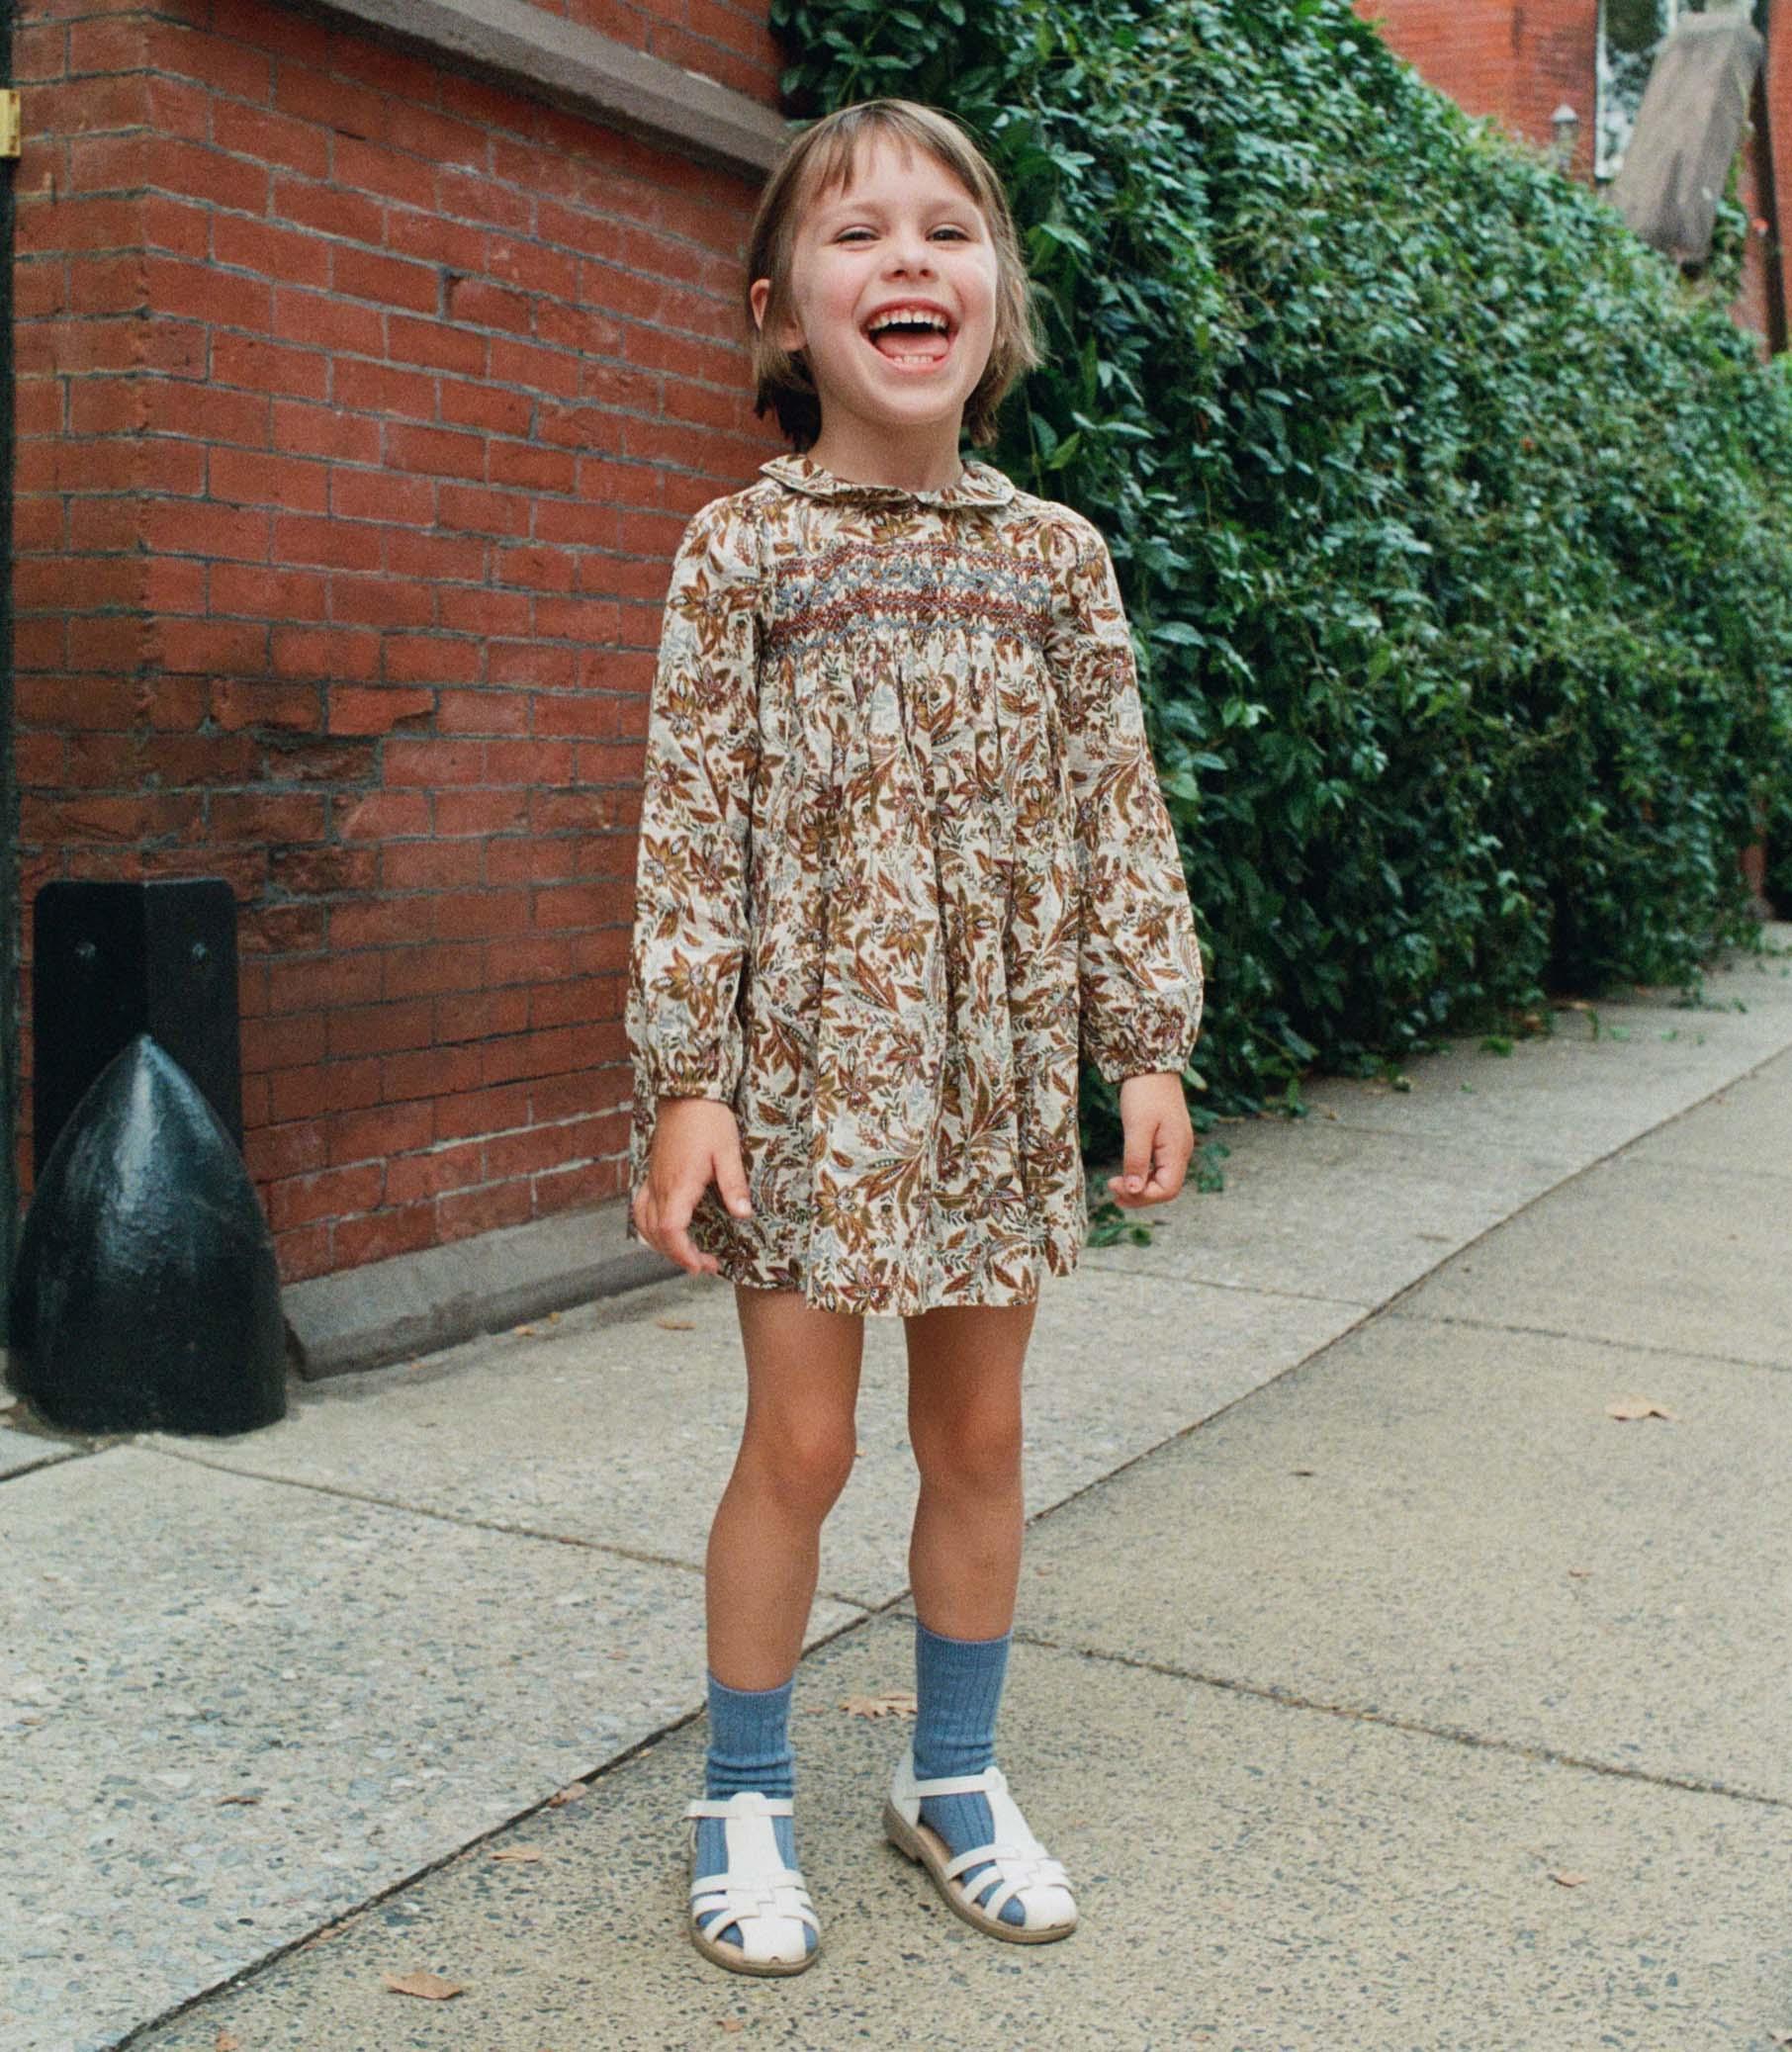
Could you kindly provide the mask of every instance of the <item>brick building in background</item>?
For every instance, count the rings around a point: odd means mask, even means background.
[[[586,1207],[623,1191],[629,1083],[622,1014],[647,700],[670,556],[687,516],[784,446],[751,411],[739,339],[738,269],[752,208],[783,129],[763,6],[719,0],[569,0],[564,12],[508,0],[357,0],[336,10],[256,0],[26,0],[14,45],[27,132],[16,191],[16,728],[21,926],[45,879],[222,874],[239,901],[245,1148],[290,1285]],[[505,1275],[530,1271],[528,1246],[509,1244]]]
[[[245,1153],[273,1225],[293,1322],[313,1373],[402,1354],[665,1266],[621,1235],[630,1078],[621,1021],[649,687],[670,557],[688,514],[783,446],[747,399],[737,275],[756,193],[784,132],[763,0],[25,0],[14,35],[26,137],[16,185],[15,768],[21,815],[18,925],[46,879],[224,875],[239,905]],[[1573,102],[1589,148],[1598,0],[1379,0],[1390,42],[1463,103],[1546,143],[1556,104]],[[30,1056],[30,962],[24,964],[21,1055]]]
[[[1625,134],[1649,68],[1649,45],[1686,13],[1705,11],[1701,0],[1352,0],[1358,15],[1377,24],[1389,46],[1472,116],[1492,118],[1511,134],[1547,150],[1553,144],[1555,112],[1566,104],[1578,118],[1569,173],[1603,188],[1621,155]],[[1792,220],[1792,36],[1777,18],[1787,0],[1744,10],[1766,35],[1766,55],[1751,96],[1738,195],[1752,223],[1743,290],[1732,314],[1761,337],[1763,351],[1785,349],[1789,308],[1785,272],[1779,260],[1780,223]]]

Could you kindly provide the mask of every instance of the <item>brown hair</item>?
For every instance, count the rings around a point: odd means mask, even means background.
[[[821,401],[802,351],[788,351],[773,340],[773,332],[789,315],[791,256],[801,208],[836,185],[849,186],[855,170],[859,140],[887,134],[934,158],[964,185],[983,215],[997,255],[995,323],[989,361],[964,407],[965,430],[975,446],[995,441],[999,404],[1023,375],[1045,360],[1034,333],[1035,303],[1010,209],[1000,180],[969,134],[948,116],[918,102],[882,97],[838,109],[801,130],[785,149],[762,194],[750,233],[745,304],[758,417],[773,409],[784,435],[798,451],[813,445],[821,428]],[[762,325],[754,322],[750,287],[760,277],[771,281]]]

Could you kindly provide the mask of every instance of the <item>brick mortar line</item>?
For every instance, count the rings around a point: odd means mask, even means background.
[[[557,242],[535,230],[520,233],[473,217],[448,215],[438,208],[312,173],[268,157],[187,137],[172,136],[148,123],[132,123],[116,129],[52,132],[60,141],[145,137],[176,140],[227,163],[244,165],[323,191],[346,192],[378,206],[442,220],[510,241],[557,250],[589,261],[610,261],[575,245]],[[443,259],[416,256],[331,228],[314,228],[284,214],[261,212],[197,195],[182,187],[149,179],[137,184],[31,191],[19,195],[23,206],[78,206],[89,201],[166,197],[214,214],[284,229],[328,244],[338,244],[404,264],[443,265]],[[371,141],[365,146],[383,149],[434,170],[447,170],[523,199],[543,199],[582,220],[607,223],[709,257],[727,254],[680,228],[659,224],[648,226],[639,217],[616,212],[594,200],[576,200],[524,186],[502,173]],[[341,131],[256,103],[243,101],[205,84],[171,74],[142,73],[178,84],[192,84],[207,95],[209,106],[224,105],[300,123],[323,137],[341,136]],[[649,189],[677,199],[689,197],[679,185],[649,183]],[[513,132],[496,132],[512,138],[518,146],[543,151],[545,146]],[[691,281],[646,273],[630,273],[700,290]],[[36,250],[23,261],[43,260],[55,252]],[[62,252],[64,258],[96,253],[84,250]],[[99,78],[139,74],[100,73]],[[27,95],[34,89],[28,82],[19,89]]]
[[[293,113],[271,101],[246,100],[241,93],[217,85],[200,70],[169,69],[162,58],[145,53],[142,60],[74,68],[64,59],[64,68],[21,83],[39,88],[121,78],[146,78],[205,90],[214,98],[258,113],[264,113],[401,156],[421,155],[402,145],[334,129],[314,117]],[[125,14],[103,11],[23,26],[66,30],[85,23],[151,22],[270,58],[275,78],[287,67],[362,92],[380,91],[352,72],[328,68],[286,50],[272,49],[253,34],[233,33],[226,28],[197,27],[189,16],[145,6]],[[434,101],[418,99],[403,91],[390,95],[405,108],[474,130],[492,126]],[[675,22],[672,26],[727,55],[751,61],[747,52],[738,46]],[[451,75],[465,83],[486,83],[475,71],[451,66],[447,52],[433,51],[434,58]],[[147,124],[132,123],[120,128],[78,132],[106,136],[149,131]],[[234,156],[246,155],[192,136],[175,137],[193,146]],[[525,130],[495,128],[493,132],[526,144],[532,139]],[[736,17],[745,27],[758,25],[759,15],[736,6]],[[651,48],[612,38],[643,56],[658,56]],[[528,106],[536,103],[516,86],[501,87]],[[369,24],[356,22],[365,40],[374,40]],[[689,68],[678,59],[661,57],[659,61],[683,69]],[[741,88],[723,88],[751,99]],[[698,74],[711,83],[722,84],[708,74]],[[601,127],[594,117],[585,116],[592,126]],[[643,15],[644,22],[660,18]]]
[[[138,240],[104,248],[35,252],[22,258],[21,262],[64,263],[137,256],[144,259],[182,264],[196,273],[219,273],[264,282],[268,288],[310,293],[319,299],[412,320],[435,330],[444,328],[520,343],[548,354],[636,372],[645,377],[674,378],[705,390],[732,390],[634,359],[571,350],[508,330],[457,320],[453,315],[420,312],[385,300],[369,299],[331,288],[301,285],[264,272],[219,265]],[[183,322],[206,328],[208,333],[260,343],[272,349],[328,360],[395,368],[420,377],[446,378],[494,390],[533,393],[543,402],[567,410],[591,407],[622,412],[627,410],[599,398],[548,395],[538,389],[491,379],[488,374],[469,372],[393,355],[373,355],[354,348],[293,339],[227,320],[197,314],[175,314],[148,307],[79,312],[66,310],[22,316],[17,324],[23,331],[42,326],[155,319]],[[741,348],[740,340],[697,328],[680,326],[673,318],[640,315],[605,307],[604,316],[633,331],[720,349]],[[23,380],[45,378],[114,378],[135,376],[190,385],[199,381],[190,375],[145,366],[129,368],[20,373]],[[485,437],[489,430],[432,421],[418,421],[373,409],[342,408],[347,412],[449,432]],[[601,263],[614,272],[655,286],[683,283],[658,274],[638,272],[611,261],[568,250],[582,262]],[[269,394],[259,387],[219,383],[219,391],[276,398],[337,411],[328,400],[310,401],[298,395]],[[558,306],[576,308],[579,302],[563,300],[550,293],[519,288],[525,298],[548,299]],[[243,217],[300,233],[310,233],[303,225],[265,217]],[[729,296],[686,288],[733,312],[736,303]],[[422,269],[453,269],[439,260],[393,258],[395,262],[416,263]],[[371,245],[352,243],[344,245],[376,256],[387,253]],[[501,284],[500,280],[482,274],[466,273],[480,282]],[[620,453],[605,460],[649,462]],[[567,444],[572,453],[587,453],[581,444]],[[29,439],[51,439],[40,434]],[[698,428],[703,423],[681,423]]]

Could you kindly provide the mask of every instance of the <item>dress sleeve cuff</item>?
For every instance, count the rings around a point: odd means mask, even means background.
[[[1105,1017],[1097,1038],[1091,1035],[1088,1018],[1084,1023],[1084,1054],[1105,1081],[1115,1085],[1136,1074],[1183,1071],[1192,1055],[1199,1029],[1203,999],[1199,984],[1167,996],[1140,999],[1119,1017]]]
[[[743,1064],[739,1031],[730,1034],[725,1044],[673,1046],[662,1042],[649,1045],[643,1052],[647,1086],[655,1099],[701,1097],[732,1104],[738,1091]]]

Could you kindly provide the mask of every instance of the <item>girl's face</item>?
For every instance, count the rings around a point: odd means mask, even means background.
[[[928,431],[949,432],[954,452],[964,405],[987,367],[994,333],[999,265],[988,227],[972,197],[945,166],[925,152],[904,153],[893,136],[876,135],[862,149],[852,185],[811,196],[797,226],[791,257],[791,316],[776,338],[786,349],[803,349],[821,401],[825,437],[835,448]],[[892,309],[929,311],[945,324],[866,332],[877,316]],[[751,286],[754,316],[762,321],[770,284],[763,278]]]

